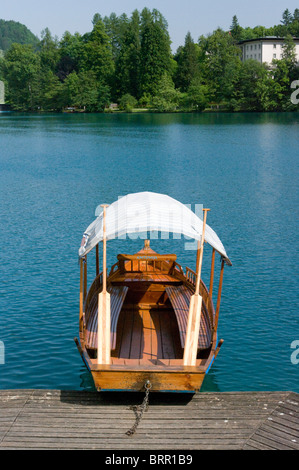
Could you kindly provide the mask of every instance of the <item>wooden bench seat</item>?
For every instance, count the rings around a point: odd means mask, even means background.
[[[119,283],[132,283],[141,282],[153,284],[163,284],[167,285],[180,284],[183,282],[171,275],[163,273],[153,273],[145,272],[139,273],[135,273],[127,273],[118,275],[112,280],[112,284],[115,285]]]
[[[166,292],[168,296],[176,315],[180,335],[181,345],[183,349],[185,346],[190,300],[193,293],[186,285],[182,285],[180,286],[171,286],[166,288]],[[198,344],[198,349],[203,350],[210,347],[212,339],[212,327],[207,309],[203,301],[202,306],[202,311]]]
[[[118,319],[128,291],[128,287],[124,286],[109,286],[107,290],[110,294],[111,323],[111,348],[113,351],[116,347],[116,334]],[[88,319],[86,327],[86,344],[87,348],[92,349],[97,349],[98,321],[98,305],[97,301],[98,297],[97,293],[91,306],[90,304],[91,310]]]

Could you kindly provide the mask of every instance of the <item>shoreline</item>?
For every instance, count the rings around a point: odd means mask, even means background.
[[[13,110],[9,109],[3,110],[0,109],[0,114],[21,114],[36,115],[57,114],[61,115],[66,114],[70,115],[75,114],[79,114],[90,115],[94,114],[101,115],[122,115],[151,114],[155,115],[159,114],[163,115],[170,114],[184,114],[193,115],[216,114],[232,114],[236,115],[241,114],[294,114],[299,113],[299,110],[272,111],[242,110],[238,111],[226,110],[217,109],[219,110],[208,109],[201,111],[183,111],[185,110],[170,111],[146,110],[138,109],[130,111],[113,111],[105,110],[101,112],[91,111],[93,112],[83,111],[67,111],[41,110],[35,111],[17,110]]]

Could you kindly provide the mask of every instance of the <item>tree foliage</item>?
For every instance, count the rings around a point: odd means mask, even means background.
[[[141,14],[141,21],[140,34],[141,38],[140,53],[140,94],[148,93],[152,95],[156,94],[158,90],[158,85],[160,81],[165,74],[170,74],[171,68],[171,56],[170,39],[167,28],[167,23],[164,17],[156,10],[151,11],[144,7]]]
[[[0,48],[2,38],[10,39],[2,46],[6,50],[4,58],[0,58],[0,79],[5,81],[6,101],[14,110],[31,111],[60,111],[65,108],[73,108],[90,112],[100,112],[108,108],[111,101],[118,103],[120,109],[129,112],[137,106],[163,112],[186,111],[199,112],[215,104],[232,111],[281,111],[298,109],[298,105],[291,103],[291,82],[298,80],[299,72],[293,37],[299,35],[299,8],[292,13],[287,9],[283,12],[280,24],[269,28],[258,26],[251,28],[241,26],[235,14],[232,19],[232,23],[229,32],[219,28],[195,42],[189,31],[186,35],[184,44],[173,54],[166,20],[158,10],[145,8],[140,12],[136,9],[129,17],[125,14],[118,16],[114,13],[103,18],[98,12],[93,17],[91,31],[84,34],[65,32],[60,40],[52,35],[48,28],[42,31],[40,41],[17,23],[0,21]],[[285,37],[281,60],[276,60],[268,67],[253,60],[242,62],[239,41],[273,35]]]
[[[33,47],[37,47],[39,41],[37,37],[24,25],[18,22],[12,21],[6,21],[0,18],[0,49],[4,50],[4,51],[8,50],[10,46],[14,43],[32,45]]]
[[[200,50],[198,45],[194,43],[193,39],[191,36],[190,32],[188,32],[185,38],[185,42],[184,46],[179,48],[175,57],[177,64],[176,70],[174,76],[175,85],[183,92],[187,91],[192,81],[199,73],[199,56]]]
[[[40,94],[41,61],[39,55],[35,53],[32,46],[29,45],[13,44],[12,45],[5,55],[5,59],[1,65],[2,72],[7,83],[8,83],[7,98],[8,102],[12,105],[13,109],[18,110],[32,111],[38,109]]]

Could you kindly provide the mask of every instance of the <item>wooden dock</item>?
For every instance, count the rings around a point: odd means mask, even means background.
[[[239,449],[251,450],[299,450],[299,394],[289,392],[253,393],[204,393],[191,396],[187,395],[151,394],[149,410],[144,415],[135,435],[129,438],[125,433],[135,423],[135,415],[130,405],[141,404],[144,394],[117,394],[109,393],[101,394],[75,391],[31,390],[0,390],[0,449],[83,449],[120,450],[202,450]]]

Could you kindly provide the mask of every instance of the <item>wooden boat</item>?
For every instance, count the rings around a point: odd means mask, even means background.
[[[93,378],[97,391],[142,391],[149,383],[152,391],[196,392],[200,390],[204,378],[220,350],[223,341],[216,338],[221,298],[224,265],[231,263],[220,240],[212,229],[205,223],[208,210],[204,209],[204,221],[183,204],[167,196],[153,193],[141,193],[125,196],[109,206],[103,205],[103,211],[85,232],[79,252],[80,264],[80,293],[79,340],[75,339],[82,358]],[[197,240],[196,251],[197,255],[196,272],[188,268],[184,271],[175,254],[159,254],[151,248],[150,241],[146,240],[141,250],[134,254],[119,254],[108,275],[106,265],[106,242],[126,234],[153,231],[179,233]],[[201,278],[201,269],[203,257],[204,241],[212,245],[211,269],[209,289]],[[87,291],[87,255],[94,247],[96,254],[96,277]],[[216,309],[213,302],[215,256],[218,251],[221,257],[221,267]],[[99,245],[103,241],[103,272],[99,272]],[[173,217],[166,219],[171,211]]]

